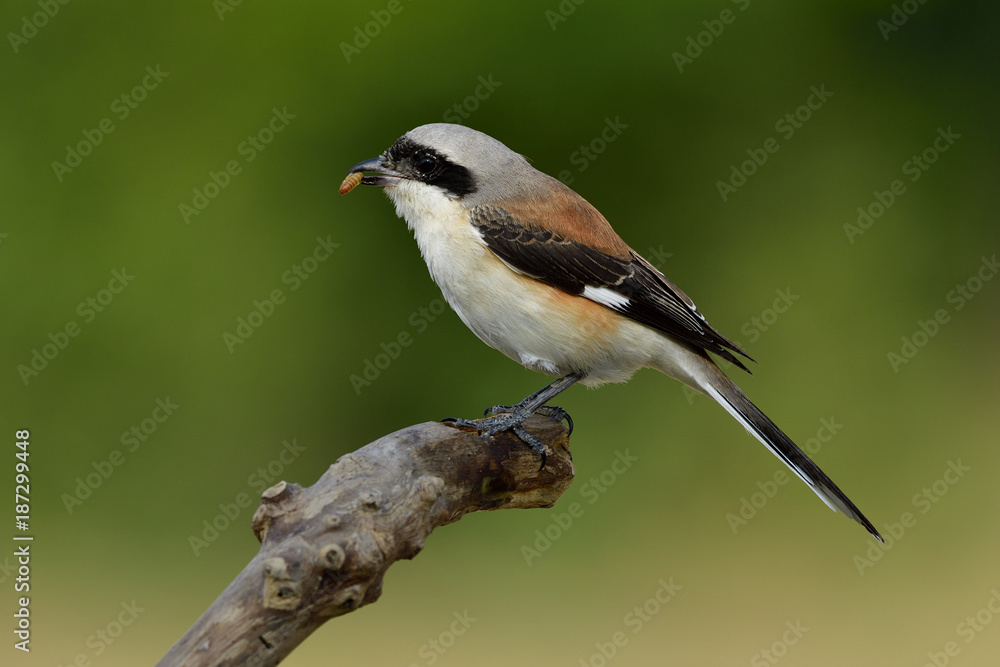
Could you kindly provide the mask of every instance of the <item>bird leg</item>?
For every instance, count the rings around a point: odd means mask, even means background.
[[[512,431],[534,452],[542,457],[542,469],[545,465],[546,455],[544,444],[524,428],[523,422],[533,414],[539,413],[554,419],[567,421],[572,433],[573,422],[566,411],[558,407],[544,405],[550,400],[585,376],[583,372],[575,372],[559,378],[515,405],[497,405],[487,409],[483,415],[494,415],[478,421],[459,418],[448,418],[442,421],[450,422],[459,426],[475,428],[480,435],[487,437],[508,430]]]

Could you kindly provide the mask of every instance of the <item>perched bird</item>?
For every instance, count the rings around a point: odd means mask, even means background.
[[[577,381],[588,386],[627,381],[639,368],[651,367],[712,398],[804,481],[830,508],[847,514],[881,541],[878,531],[825,473],[738,388],[709,357],[709,351],[747,371],[739,356],[751,357],[708,324],[691,299],[621,239],[606,220],[591,204],[558,180],[533,168],[524,157],[487,135],[464,126],[438,123],[419,126],[402,136],[380,156],[353,166],[339,191],[344,195],[359,184],[381,186],[413,232],[430,274],[462,321],[485,343],[528,368],[559,378],[515,406],[495,406],[486,412],[494,415],[482,421],[455,420],[488,436],[509,429],[542,455],[545,447],[521,425],[535,411],[565,418],[564,411],[544,404]]]

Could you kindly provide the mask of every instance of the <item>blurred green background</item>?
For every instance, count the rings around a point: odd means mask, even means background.
[[[381,601],[323,627],[287,660],[288,665],[663,665],[856,665],[994,664],[1000,648],[1000,503],[997,394],[998,254],[997,7],[988,2],[890,2],[454,3],[68,3],[16,1],[3,4],[0,263],[6,311],[0,385],[6,534],[13,535],[14,432],[30,428],[33,651],[26,656],[4,643],[5,664],[151,665],[168,649],[257,551],[249,521],[261,490],[279,478],[311,485],[337,457],[398,428],[519,399],[548,381],[482,345],[441,302],[410,235],[381,193],[364,187],[343,198],[336,189],[350,165],[378,154],[414,125],[456,119],[498,138],[548,173],[561,174],[693,298],[712,323],[758,359],[754,377],[733,373],[746,392],[795,439],[812,447],[820,464],[893,542],[878,551],[859,526],[828,511],[802,483],[771,484],[780,464],[715,405],[648,370],[625,385],[570,390],[558,401],[575,416],[576,481],[555,509],[474,515],[435,533],[417,558],[390,569]],[[414,339],[369,385],[351,383],[403,331]],[[0,554],[5,623],[15,609],[13,545]],[[618,451],[639,460],[620,476],[609,471]],[[564,530],[556,520],[575,501],[585,512]],[[873,216],[856,230],[860,206]],[[260,325],[239,333],[240,317]]]

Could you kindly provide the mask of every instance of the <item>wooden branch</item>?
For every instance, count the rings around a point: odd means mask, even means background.
[[[458,520],[467,513],[480,510],[551,507],[571,483],[574,472],[565,426],[551,419],[535,415],[525,425],[549,447],[546,468],[539,470],[540,458],[510,432],[486,439],[468,430],[436,422],[415,425],[382,438],[350,454],[344,455],[309,489],[283,481],[265,491],[251,524],[262,545],[257,555],[200,618],[157,664],[161,666],[276,665],[326,621],[378,600],[385,572],[396,560],[413,558],[423,547],[425,538],[435,528]]]

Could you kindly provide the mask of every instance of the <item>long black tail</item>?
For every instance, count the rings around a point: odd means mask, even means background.
[[[758,408],[744,394],[713,362],[708,361],[710,377],[706,378],[706,386],[697,387],[722,405],[722,406],[800,478],[832,509],[840,511],[866,528],[871,535],[881,542],[885,542],[872,524],[853,503],[821,469],[779,428]]]

